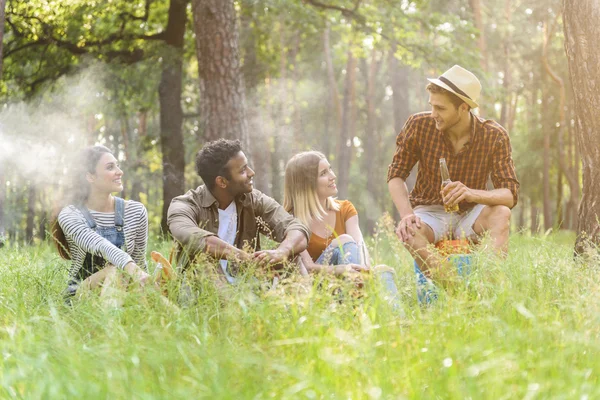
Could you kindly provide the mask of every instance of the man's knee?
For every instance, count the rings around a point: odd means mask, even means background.
[[[503,205],[497,205],[495,206],[489,206],[484,209],[474,225],[474,229],[477,234],[480,235],[487,231],[499,231],[508,229],[511,216],[511,209]]]
[[[414,230],[414,235],[409,235],[408,239],[401,243],[409,250],[418,250],[427,246],[432,243],[433,243],[434,239],[433,231],[429,228],[423,225],[421,227]]]
[[[510,221],[511,217],[511,209],[506,206],[502,205],[499,205],[492,207],[491,214],[491,218],[502,226],[506,225],[507,226]]]

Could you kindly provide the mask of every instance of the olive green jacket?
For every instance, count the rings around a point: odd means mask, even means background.
[[[173,199],[169,207],[167,221],[170,231],[176,242],[176,259],[178,268],[186,268],[195,258],[197,254],[204,251],[206,247],[206,238],[213,235],[217,236],[219,225],[218,202],[204,184],[197,188]],[[241,249],[247,246],[256,251],[260,250],[260,240],[259,233],[265,234],[278,242],[283,241],[289,231],[298,230],[304,233],[308,242],[310,235],[309,229],[298,220],[285,211],[283,207],[273,199],[258,190],[254,190],[250,193],[244,194],[235,199],[237,210],[237,230],[234,246]],[[236,272],[234,267],[231,272]]]

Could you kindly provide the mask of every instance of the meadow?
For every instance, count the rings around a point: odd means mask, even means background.
[[[252,278],[232,289],[227,300],[220,299],[209,286],[200,282],[198,302],[176,311],[164,305],[155,290],[127,292],[122,307],[110,307],[97,296],[86,296],[70,306],[64,304],[62,294],[68,266],[49,244],[0,250],[0,398],[160,399],[165,398],[274,399],[403,399],[503,399],[522,398],[591,399],[600,397],[599,372],[600,282],[597,257],[577,262],[572,257],[573,234],[561,233],[535,237],[513,233],[507,260],[495,258],[483,248],[474,254],[474,268],[467,281],[459,280],[428,308],[417,304],[412,261],[386,229],[370,240],[369,246],[374,260],[394,266],[408,316],[399,319],[379,296],[376,282],[367,282],[359,299],[351,294],[356,289],[350,284],[324,280],[307,284],[294,279],[280,283],[275,289],[257,288]],[[170,243],[154,241],[150,247],[168,252]]]

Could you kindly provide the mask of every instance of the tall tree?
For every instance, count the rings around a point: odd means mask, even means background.
[[[245,94],[240,64],[239,49],[239,33],[233,0],[193,0],[194,28],[196,35],[196,45],[200,78],[203,83],[205,132],[205,140],[214,140],[219,138],[240,139],[244,147],[248,152],[248,131],[245,106]]]
[[[478,46],[480,51],[480,63],[481,67],[484,72],[488,72],[488,58],[486,41],[485,32],[485,26],[483,20],[483,15],[481,3],[481,0],[469,0],[470,5],[473,15],[474,24],[479,32],[478,42]],[[485,109],[483,106],[484,102],[480,100],[479,112],[485,115]]]
[[[558,164],[560,168],[559,175],[559,182],[558,191],[562,195],[562,183],[561,176],[565,174],[570,191],[570,196],[568,204],[571,207],[579,203],[579,195],[580,189],[579,184],[578,175],[573,173],[572,164],[568,161],[569,143],[565,143],[564,138],[567,124],[566,115],[566,92],[564,80],[560,76],[550,65],[548,54],[548,47],[554,32],[554,23],[548,29],[548,24],[544,24],[544,33],[542,59],[545,71],[559,88],[559,108],[558,117],[559,115],[557,134],[558,138],[557,143],[557,152]],[[562,218],[559,218],[558,224],[562,222]],[[559,201],[558,206],[563,208]],[[557,210],[559,215],[561,212]]]
[[[0,79],[2,74],[3,58],[2,58],[4,30],[5,20],[5,14],[6,0],[0,0]]]
[[[4,207],[6,195],[5,185],[4,170],[4,166],[2,160],[0,160],[0,248],[3,247],[5,239],[4,238],[5,227],[4,214]],[[6,0],[0,0],[0,81],[2,81],[3,51],[4,23],[5,23],[5,12]]]
[[[36,183],[30,180],[27,191],[27,209],[25,237],[26,243],[32,244],[34,236],[34,228],[35,208],[37,193]]]
[[[253,0],[245,0],[240,2],[241,9],[240,22],[241,42],[243,62],[241,67],[245,85],[247,104],[247,115],[252,158],[252,163],[256,172],[255,185],[259,190],[268,195],[272,195],[271,184],[271,151],[264,151],[264,144],[268,141],[266,130],[264,113],[260,106],[260,97],[257,93],[264,78],[266,67],[259,62],[259,41],[261,37],[259,29],[260,24],[255,20],[261,4]]]
[[[551,136],[554,130],[553,127],[552,113],[551,108],[553,99],[549,92],[549,86],[544,78],[543,81],[542,98],[543,98],[542,113],[543,152],[543,177],[542,181],[544,228],[544,231],[548,231],[553,226],[552,217],[550,189],[550,146]]]
[[[365,133],[363,137],[364,148],[363,167],[367,177],[366,186],[366,221],[367,231],[370,235],[374,230],[379,207],[376,206],[380,195],[378,182],[380,181],[376,175],[377,155],[380,142],[380,138],[377,129],[375,96],[377,83],[376,78],[382,63],[381,59],[378,59],[377,52],[374,47],[371,52],[371,62],[367,65],[367,61],[363,61],[363,72],[365,76],[366,88],[365,99],[367,116]]]
[[[165,53],[163,57],[163,65],[161,79],[159,86],[160,118],[160,138],[162,151],[163,171],[163,199],[161,227],[163,233],[168,232],[167,219],[167,213],[171,200],[185,191],[185,171],[184,144],[182,131],[183,113],[181,105],[183,70],[183,56],[184,40],[187,17],[186,9],[189,0],[170,0],[169,13],[167,26],[164,32]]]
[[[342,108],[342,118],[337,151],[338,159],[338,181],[339,195],[342,199],[346,199],[348,195],[349,179],[353,145],[353,139],[355,135],[356,113],[355,89],[357,60],[351,49],[347,52],[347,61]]]
[[[575,107],[575,132],[582,162],[583,174],[583,192],[578,214],[577,237],[574,250],[579,254],[583,252],[588,240],[595,244],[600,243],[600,176],[597,172],[600,167],[600,117],[598,113],[600,106],[600,93],[597,88],[600,83],[600,43],[597,39],[600,35],[600,6],[597,0],[564,0],[563,5],[565,45],[574,97]]]

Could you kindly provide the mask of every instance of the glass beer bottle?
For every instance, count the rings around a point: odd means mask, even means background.
[[[445,158],[440,158],[439,163],[440,161],[440,171],[442,182],[441,187],[442,189],[451,182],[452,182],[450,178]],[[458,212],[459,210],[458,203],[453,206],[449,206],[445,204],[444,203],[444,208],[447,213],[451,213]]]

